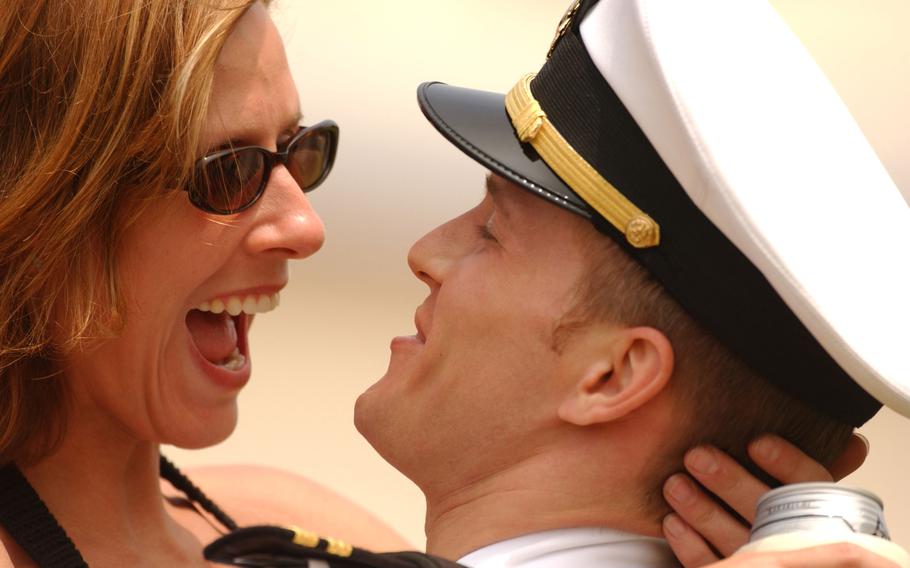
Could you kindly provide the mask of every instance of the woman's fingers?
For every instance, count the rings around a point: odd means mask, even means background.
[[[790,443],[775,435],[764,435],[748,445],[748,453],[759,467],[776,479],[785,484],[814,481],[832,481],[833,477],[827,469]]]
[[[685,474],[677,474],[668,479],[664,486],[664,496],[667,501],[685,523],[700,534],[702,538],[723,556],[730,555],[748,540],[749,528],[724,509],[720,504],[704,492]]]
[[[857,470],[864,462],[869,452],[869,442],[865,437],[858,433],[854,433],[851,437],[844,451],[834,460],[829,468],[828,468],[833,478],[838,481]]]
[[[684,459],[686,469],[692,478],[684,474],[675,474],[664,484],[664,496],[676,513],[665,518],[664,531],[674,551],[685,567],[692,568],[716,561],[718,552],[722,557],[730,555],[748,540],[749,528],[722,506],[720,500],[749,523],[753,522],[757,501],[769,488],[733,459],[718,449],[707,445],[689,450]],[[859,436],[852,437],[843,453],[834,461],[830,472],[793,445],[777,436],[765,435],[750,444],[747,451],[758,467],[784,484],[814,481],[831,481],[849,474],[861,465],[868,451],[868,444]],[[701,490],[699,484],[712,493],[713,497]],[[677,536],[669,534],[675,526]]]
[[[700,483],[750,523],[754,520],[755,508],[758,498],[769,490],[768,486],[753,476],[742,466],[726,454],[711,446],[702,446],[690,450],[685,456],[684,461],[687,471]],[[697,525],[695,529],[702,530]]]
[[[696,532],[690,527],[678,516],[671,513],[664,518],[663,525],[663,534],[676,557],[685,568],[698,568],[718,561],[719,559],[700,534]]]

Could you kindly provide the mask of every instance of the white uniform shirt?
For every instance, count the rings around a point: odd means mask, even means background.
[[[471,568],[629,568],[666,568],[679,566],[667,543],[661,539],[616,531],[604,528],[574,528],[541,532],[522,536],[493,544],[475,551],[457,561]]]

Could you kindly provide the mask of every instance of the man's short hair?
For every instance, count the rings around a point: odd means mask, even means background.
[[[627,326],[648,326],[660,330],[672,344],[675,358],[673,374],[668,385],[681,404],[680,425],[676,439],[667,441],[666,451],[655,457],[654,466],[643,474],[642,501],[647,513],[661,517],[670,511],[662,496],[662,484],[674,472],[683,469],[682,460],[686,451],[698,444],[712,444],[730,455],[771,486],[780,485],[751,462],[746,450],[748,443],[763,433],[777,433],[826,466],[843,451],[853,431],[850,424],[833,419],[786,394],[756,372],[710,334],[673,299],[659,283],[612,240],[596,232],[585,223],[580,223],[589,261],[585,279],[580,283],[575,307],[563,318],[554,335],[557,345],[571,340],[571,331],[592,322],[607,322]]]

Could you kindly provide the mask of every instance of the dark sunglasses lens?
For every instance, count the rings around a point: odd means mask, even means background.
[[[264,172],[264,155],[256,150],[241,150],[211,160],[198,170],[192,185],[191,194],[195,202],[216,213],[228,214],[241,210],[254,201],[261,189]]]
[[[290,150],[290,158],[287,165],[290,172],[302,190],[307,191],[313,189],[323,181],[331,168],[334,157],[334,147],[335,141],[334,132],[327,129],[317,129],[309,132],[295,142]]]

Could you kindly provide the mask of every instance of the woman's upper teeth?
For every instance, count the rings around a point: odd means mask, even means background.
[[[251,315],[259,313],[264,313],[275,309],[279,304],[279,293],[270,295],[260,294],[240,296],[231,296],[224,298],[220,298],[205,302],[199,305],[196,309],[203,312],[210,312],[218,314],[226,311],[230,316],[236,316],[242,313]]]

